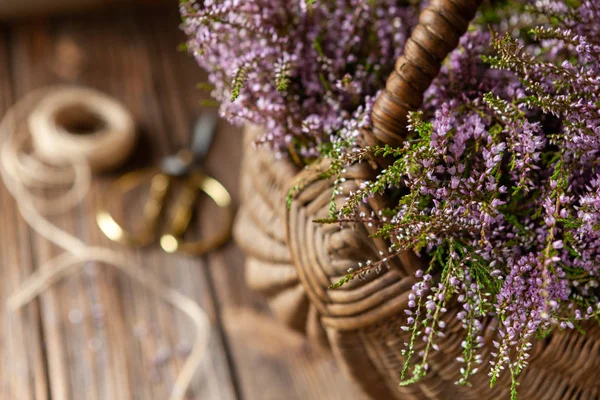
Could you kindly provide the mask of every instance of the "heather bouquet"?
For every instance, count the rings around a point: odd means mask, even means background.
[[[184,30],[188,36],[187,48],[197,59],[199,64],[207,70],[214,98],[221,102],[220,114],[234,124],[252,124],[264,127],[267,134],[259,138],[259,142],[281,155],[297,155],[304,163],[320,155],[319,148],[333,136],[338,137],[352,134],[347,127],[350,119],[358,123],[377,91],[382,87],[412,28],[417,22],[418,8],[402,0],[205,0],[202,5],[198,2],[181,0],[181,10]]]
[[[464,335],[460,384],[469,384],[469,377],[481,370],[489,373],[492,386],[503,372],[512,376],[512,394],[515,398],[519,373],[526,367],[532,342],[556,329],[579,329],[584,335],[588,320],[600,321],[600,293],[599,287],[600,258],[600,5],[590,0],[577,4],[561,1],[539,1],[525,8],[521,18],[540,25],[525,30],[517,17],[504,25],[513,35],[480,26],[465,35],[428,92],[422,111],[412,114],[409,127],[412,133],[401,147],[375,147],[337,153],[348,165],[373,154],[391,158],[391,165],[349,197],[343,208],[332,216],[332,221],[346,223],[362,222],[379,226],[379,235],[390,239],[392,257],[412,248],[423,257],[427,267],[419,273],[408,302],[406,331],[411,334],[404,353],[407,360],[402,375],[403,384],[415,382],[427,373],[429,354],[437,349],[436,339],[444,334],[446,309],[459,306]],[[375,193],[401,193],[395,205],[377,215],[365,215],[358,212],[360,203]],[[493,327],[495,349],[490,365],[481,365],[484,329]],[[339,284],[384,267],[389,257],[353,269]]]
[[[420,6],[393,0],[222,0],[205,0],[202,5],[188,0],[181,3],[183,27],[189,38],[187,48],[208,71],[214,97],[221,102],[221,114],[233,123],[261,125],[267,133],[257,141],[284,157],[291,156],[298,164],[308,164],[322,156],[331,159],[331,169],[322,175],[342,184],[346,166],[375,157],[387,160],[390,165],[348,197],[341,209],[332,204],[330,219],[319,222],[349,225],[360,223],[378,227],[376,235],[388,239],[390,254],[351,269],[335,287],[385,268],[390,259],[410,250],[419,254],[425,267],[419,272],[408,301],[406,326],[401,327],[409,336],[403,356],[407,359],[400,378],[403,385],[415,382],[427,374],[429,355],[436,350],[450,314],[461,321],[463,329],[460,385],[467,385],[473,373],[488,373],[492,386],[503,373],[511,375],[512,395],[516,397],[519,374],[527,365],[532,343],[556,330],[575,329],[585,333],[586,326],[600,320],[600,162],[600,6],[593,0],[491,1],[445,63],[426,95],[422,109],[410,116],[410,134],[400,147],[360,147],[356,139],[369,124],[369,111],[416,21]],[[361,212],[361,203],[378,193],[390,200],[390,208],[368,215]],[[483,365],[484,332],[492,332],[494,349],[490,365]]]

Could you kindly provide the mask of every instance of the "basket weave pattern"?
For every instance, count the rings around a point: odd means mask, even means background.
[[[441,350],[430,355],[428,375],[416,384],[405,387],[398,386],[400,373],[405,361],[401,352],[410,336],[399,328],[404,324],[409,292],[415,281],[415,271],[421,267],[419,258],[410,251],[390,260],[390,268],[362,279],[353,281],[336,290],[326,289],[359,263],[378,259],[387,254],[389,245],[386,241],[370,237],[374,230],[363,223],[349,226],[315,224],[314,220],[328,217],[334,181],[320,179],[320,173],[327,165],[313,165],[301,171],[288,160],[276,160],[269,152],[250,150],[245,153],[242,172],[242,192],[244,196],[235,231],[236,240],[247,254],[246,279],[251,287],[264,293],[281,321],[331,349],[340,366],[374,399],[486,399],[509,398],[510,376],[506,372],[492,390],[489,386],[489,377],[484,372],[471,377],[471,388],[454,385],[460,376],[460,364],[455,360],[462,352],[463,330],[455,316],[459,310],[450,308],[444,319],[446,323],[445,336],[438,341]],[[408,112],[418,109],[423,101],[423,94],[439,71],[443,58],[454,49],[480,4],[481,0],[431,0],[421,17],[373,109],[371,129],[362,134],[362,144],[400,144],[405,135]],[[520,376],[519,397],[525,399],[600,399],[600,381],[594,377],[600,365],[600,328],[592,322],[584,335],[567,329],[535,342],[529,365]],[[386,159],[348,167],[341,192],[335,199],[340,206],[349,191],[355,191],[363,181],[375,177],[377,164],[385,165]],[[495,348],[491,344],[496,321],[488,320],[486,326],[482,368],[488,366]],[[362,206],[361,211],[368,213],[386,208],[385,197],[374,197]],[[286,198],[291,187],[299,183],[303,190],[293,196],[290,208],[286,208]],[[261,131],[250,126],[246,133],[247,143]]]

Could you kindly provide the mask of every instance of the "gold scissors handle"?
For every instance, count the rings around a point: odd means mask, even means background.
[[[107,237],[112,240],[125,245],[143,247],[155,240],[158,223],[170,185],[170,180],[168,176],[161,173],[155,168],[149,168],[136,171],[126,174],[113,183],[109,190],[110,198],[120,198],[126,193],[136,188],[145,182],[150,178],[150,188],[148,196],[148,200],[145,204],[143,210],[143,221],[136,231],[130,232],[124,229],[113,217],[106,208],[105,204],[101,204],[100,210],[97,213],[96,218],[98,226]]]
[[[199,171],[192,171],[183,189],[180,193],[175,203],[176,207],[174,216],[169,231],[161,236],[160,241],[161,247],[167,252],[171,253],[179,251],[190,254],[202,254],[219,247],[226,243],[230,239],[234,213],[233,213],[231,196],[222,184],[215,179],[204,174]],[[191,242],[182,240],[183,234],[187,229],[191,220],[193,207],[197,198],[198,190],[202,191],[210,197],[217,205],[226,212],[225,219],[219,225],[212,235],[206,238]]]
[[[202,254],[221,246],[230,239],[234,213],[230,194],[217,180],[204,174],[198,170],[192,170],[185,179],[185,184],[175,201],[174,215],[167,232],[160,237],[160,245],[165,251],[172,253],[178,251],[196,255]],[[128,192],[150,180],[148,199],[143,208],[143,223],[133,232],[126,231],[103,206],[97,214],[97,223],[104,234],[111,240],[127,245],[141,247],[148,245],[156,239],[160,218],[164,212],[167,195],[175,178],[161,172],[156,167],[128,173],[113,183],[110,192],[110,198],[119,198]],[[199,190],[207,194],[225,213],[225,217],[211,236],[192,242],[184,241],[183,236],[189,225],[193,214],[193,210]]]

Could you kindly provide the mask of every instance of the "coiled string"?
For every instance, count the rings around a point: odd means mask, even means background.
[[[59,135],[55,124],[43,124],[28,119],[32,116],[39,115],[37,106],[45,98],[66,88],[56,87],[34,91],[10,108],[0,123],[0,173],[7,188],[15,200],[21,215],[31,229],[64,251],[41,265],[9,298],[7,304],[10,310],[16,311],[30,302],[58,281],[79,271],[85,263],[93,262],[112,267],[125,274],[155,295],[183,312],[192,320],[197,333],[191,350],[176,380],[170,399],[175,400],[183,399],[195,372],[203,358],[210,338],[210,322],[206,313],[194,300],[178,291],[163,284],[151,272],[144,270],[128,255],[108,248],[88,245],[78,238],[50,222],[47,216],[64,213],[81,203],[90,189],[91,171],[89,160],[80,151],[56,152],[46,152],[42,162],[34,147],[32,152],[28,151],[33,135],[46,135],[46,139]],[[33,190],[58,188],[71,185],[67,191],[55,198],[49,199],[36,195]],[[106,160],[108,164],[120,162],[118,150],[114,159]],[[51,139],[35,143],[52,144]],[[110,121],[112,115],[101,115]],[[35,127],[35,132],[31,132],[30,127]],[[108,110],[100,107],[101,112]],[[55,158],[46,155],[55,154]]]

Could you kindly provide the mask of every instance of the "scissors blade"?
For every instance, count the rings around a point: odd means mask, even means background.
[[[202,161],[205,157],[209,149],[216,130],[217,120],[218,118],[216,113],[207,113],[201,115],[195,123],[191,145],[191,150],[194,156],[194,160],[198,162]]]

